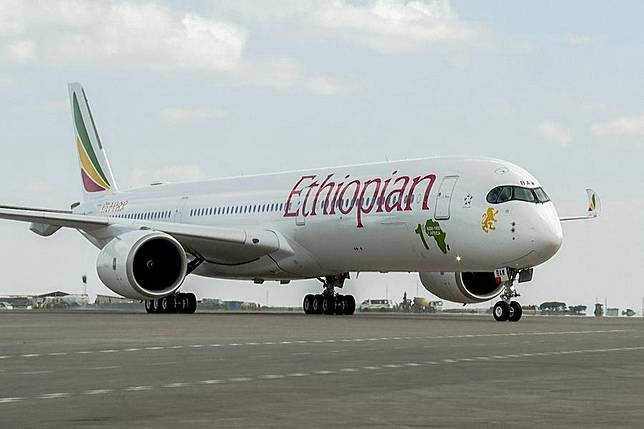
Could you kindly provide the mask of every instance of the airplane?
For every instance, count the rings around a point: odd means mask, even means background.
[[[141,189],[119,190],[82,86],[76,82],[68,85],[74,129],[74,142],[79,159],[83,200],[65,211],[0,205],[0,218],[31,223],[30,231],[47,238],[62,228],[76,229],[99,250],[96,270],[101,281],[112,291],[124,297],[144,301],[147,313],[194,313],[197,307],[196,295],[179,291],[187,275],[251,281],[259,285],[269,280],[287,284],[293,280],[319,279],[323,291],[303,297],[304,314],[351,315],[356,311],[355,297],[338,293],[353,272],[417,272],[425,289],[444,300],[465,304],[485,302],[501,297],[492,310],[496,321],[518,321],[523,314],[515,284],[532,280],[534,268],[554,257],[562,243],[562,221],[593,219],[601,213],[598,194],[588,188],[589,208],[583,216],[559,217],[552,201],[534,176],[512,163],[491,158],[443,157],[344,166],[219,179],[188,183],[155,183]]]

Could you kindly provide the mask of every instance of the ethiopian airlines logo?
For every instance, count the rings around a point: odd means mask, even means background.
[[[422,210],[429,210],[429,197],[436,178],[434,174],[412,177],[404,175],[398,176],[398,171],[394,171],[390,177],[386,178],[378,177],[366,179],[352,179],[349,174],[340,180],[334,179],[334,173],[328,175],[323,179],[315,175],[302,176],[293,187],[286,202],[284,213],[283,217],[302,217],[355,214],[358,229],[363,227],[364,217],[374,212],[383,213],[410,211],[415,200],[419,204],[422,194]]]
[[[481,225],[482,225],[482,229],[485,233],[489,233],[492,230],[496,229],[495,225],[497,221],[496,216],[498,214],[498,210],[494,210],[491,206],[483,215]]]
[[[84,122],[82,116],[78,102],[77,96],[74,92],[73,97],[73,113],[75,126],[77,134],[76,143],[81,165],[81,174],[85,191],[90,192],[100,192],[112,188],[102,168],[92,145]]]

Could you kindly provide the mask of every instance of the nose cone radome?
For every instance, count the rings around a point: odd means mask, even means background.
[[[550,203],[543,206],[539,214],[539,219],[535,228],[534,243],[536,251],[544,262],[551,258],[557,253],[561,246],[563,241],[563,237],[561,225],[559,218],[553,205]]]

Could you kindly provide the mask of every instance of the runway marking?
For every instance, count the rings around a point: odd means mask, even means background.
[[[88,390],[82,393],[85,395],[100,395],[112,393],[114,391],[111,389],[96,389],[92,390]]]
[[[607,353],[621,352],[644,351],[644,346],[631,347],[591,349],[563,350],[535,353],[498,355],[445,359],[441,361],[432,361],[401,363],[389,363],[376,366],[364,366],[360,368],[345,368],[337,370],[321,370],[310,373],[270,374],[253,377],[246,376],[227,379],[233,383],[281,379],[287,377],[304,377],[314,375],[318,376],[333,375],[349,372],[371,371],[386,368],[408,370],[418,367],[438,365],[442,363],[448,364],[478,361],[492,361],[496,359],[520,359],[525,357]],[[107,395],[121,391],[148,391],[156,389],[166,389],[225,384],[226,380],[216,379],[196,381],[175,382],[154,387],[149,385],[125,387],[120,390],[110,389],[99,389],[85,390],[75,394],[64,392],[38,394],[31,397],[14,397],[0,398],[0,404],[9,404],[29,400],[52,399],[61,399],[83,395]],[[479,363],[483,365],[487,363],[483,362]]]
[[[182,382],[174,382],[176,383],[171,383],[160,386],[163,388],[180,388],[187,387],[191,384],[190,383]]]
[[[157,362],[149,364],[152,366],[164,366],[175,365],[178,363],[176,362]]]
[[[268,341],[260,343],[251,342],[245,343],[215,344],[211,344],[207,346],[202,344],[182,345],[158,346],[152,346],[141,348],[108,349],[95,351],[89,350],[62,352],[55,352],[43,354],[38,353],[34,353],[15,355],[1,355],[0,359],[45,357],[62,356],[70,354],[86,355],[96,353],[103,353],[107,354],[123,352],[152,351],[174,350],[186,348],[221,347],[231,347],[269,345],[293,345],[316,344],[342,342],[352,342],[357,343],[364,342],[387,341],[416,340],[468,339],[475,338],[494,338],[527,336],[538,337],[549,336],[602,334],[631,332],[631,330],[614,329],[610,330],[566,331],[536,332],[522,332],[500,333],[433,336],[392,337],[368,338],[317,339],[305,340],[281,341]],[[510,344],[508,342],[498,343],[497,341],[496,345]],[[438,347],[438,345],[422,346],[425,347]],[[535,340],[533,342],[542,342],[546,340]],[[567,342],[570,340],[557,340],[561,342]]]
[[[118,369],[122,367],[120,366],[101,366],[97,367],[93,367],[87,368],[89,370],[103,370]]]
[[[252,378],[248,377],[235,377],[237,378],[233,378],[229,379],[229,381],[234,382],[245,382],[252,381]]]
[[[54,393],[42,394],[38,396],[38,399],[57,399],[66,398],[72,396],[71,393],[59,392],[61,393]]]
[[[44,370],[40,371],[35,371],[21,372],[15,373],[18,375],[34,375],[49,374],[53,372],[54,371],[47,370]]]
[[[257,378],[260,378],[270,380],[277,379],[281,379],[286,377],[285,375],[271,374],[267,375],[264,375]]]

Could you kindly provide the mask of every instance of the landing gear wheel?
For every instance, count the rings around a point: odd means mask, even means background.
[[[512,301],[509,306],[509,311],[508,320],[511,322],[516,322],[520,320],[522,316],[522,307],[518,302],[514,301]]]
[[[508,320],[510,312],[510,306],[504,301],[500,301],[495,304],[493,311],[494,316],[495,320],[499,322]]]
[[[187,300],[185,294],[180,293],[175,295],[175,311],[178,313],[185,313],[187,308]]]
[[[335,298],[335,314],[338,315],[343,315],[345,311],[346,305],[346,296],[341,295],[337,295]]]
[[[311,294],[305,296],[303,303],[303,309],[306,315],[307,314],[313,314],[313,302],[315,298],[315,296]]]
[[[162,313],[171,313],[175,311],[176,304],[174,295],[170,295],[159,300],[160,304],[160,309]]]
[[[330,315],[334,314],[335,310],[335,300],[333,296],[324,296],[322,299],[322,310],[325,315]]]
[[[312,303],[312,314],[322,314],[322,303],[323,299],[322,295],[314,295],[314,297]]]
[[[196,296],[192,293],[188,293],[187,295],[186,293],[187,301],[187,307],[184,312],[190,314],[192,314],[196,312],[197,306],[197,301]]]
[[[346,295],[348,296],[345,296],[345,301],[344,314],[347,315],[353,315],[355,312],[356,306],[356,302],[354,296],[350,295]]]
[[[154,313],[155,311],[155,309],[154,300],[145,300],[145,304],[144,302],[146,312],[149,313]]]

